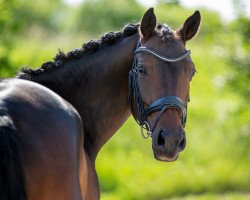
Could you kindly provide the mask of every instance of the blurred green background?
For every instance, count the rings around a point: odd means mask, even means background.
[[[136,199],[203,199],[221,199],[229,200],[250,199],[250,80],[250,19],[245,14],[244,1],[232,1],[235,12],[235,18],[231,21],[222,20],[218,13],[201,8],[202,22],[199,34],[187,44],[187,48],[192,50],[192,58],[195,63],[198,72],[191,84],[191,101],[188,108],[187,139],[187,147],[176,162],[170,163],[159,162],[154,159],[151,148],[151,139],[143,140],[140,135],[139,128],[132,118],[125,124],[105,146],[101,151],[97,159],[97,169],[101,187],[103,200]],[[65,52],[73,49],[92,39],[99,39],[102,34],[108,31],[120,30],[126,24],[132,22],[138,22],[147,8],[134,0],[86,0],[76,6],[67,4],[62,0],[0,0],[0,77],[13,77],[21,66],[27,65],[37,67],[46,61],[53,59],[59,48]],[[183,7],[179,0],[159,0],[154,9],[158,20],[167,23],[175,29],[182,25],[187,17],[193,13],[196,9]]]

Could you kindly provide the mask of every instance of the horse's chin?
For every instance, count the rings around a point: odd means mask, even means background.
[[[163,162],[172,162],[177,160],[179,155],[177,154],[172,157],[170,157],[163,155],[158,155],[155,153],[154,152],[154,156],[156,160]]]

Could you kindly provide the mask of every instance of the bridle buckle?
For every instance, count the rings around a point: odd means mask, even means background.
[[[152,132],[150,128],[150,126],[147,121],[144,121],[142,125],[140,125],[141,130],[141,134],[144,139],[146,139],[150,137],[152,137]],[[144,133],[144,130],[146,130],[146,133]]]

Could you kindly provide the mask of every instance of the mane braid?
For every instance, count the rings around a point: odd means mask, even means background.
[[[56,56],[55,55],[54,61],[49,61],[42,64],[40,68],[36,69],[32,69],[29,67],[22,67],[20,71],[17,73],[16,77],[19,78],[23,79],[32,80],[33,78],[31,77],[36,77],[42,74],[44,74],[53,71],[62,67],[66,63],[74,59],[80,58],[83,54],[95,51],[102,45],[108,45],[113,43],[118,39],[122,37],[127,37],[132,35],[138,32],[138,30],[139,24],[128,24],[123,30],[122,32],[110,32],[103,35],[100,40],[96,41],[95,40],[91,40],[88,42],[83,44],[81,48],[77,48],[71,51],[66,54],[64,53],[59,49],[59,51]]]

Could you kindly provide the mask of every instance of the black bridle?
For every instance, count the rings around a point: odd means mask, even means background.
[[[186,56],[190,55],[191,51],[187,51],[179,57],[174,58],[170,58],[164,57],[145,47],[141,47],[139,41],[136,49],[134,55],[133,63],[130,71],[129,72],[129,79],[128,84],[129,90],[128,94],[129,98],[130,109],[133,115],[133,99],[135,102],[138,118],[137,122],[140,126],[142,135],[145,139],[152,135],[162,115],[166,109],[172,107],[177,108],[181,112],[182,116],[182,123],[183,127],[185,127],[187,115],[187,107],[184,103],[179,97],[175,96],[165,96],[156,100],[150,104],[146,109],[144,106],[140,95],[138,79],[138,67],[137,63],[136,54],[142,52],[149,54],[162,61],[170,63],[178,62],[185,58]],[[150,125],[147,121],[147,117],[154,112],[157,112],[160,111],[153,125],[152,129],[150,129]],[[147,135],[144,134],[143,129],[146,129]]]

